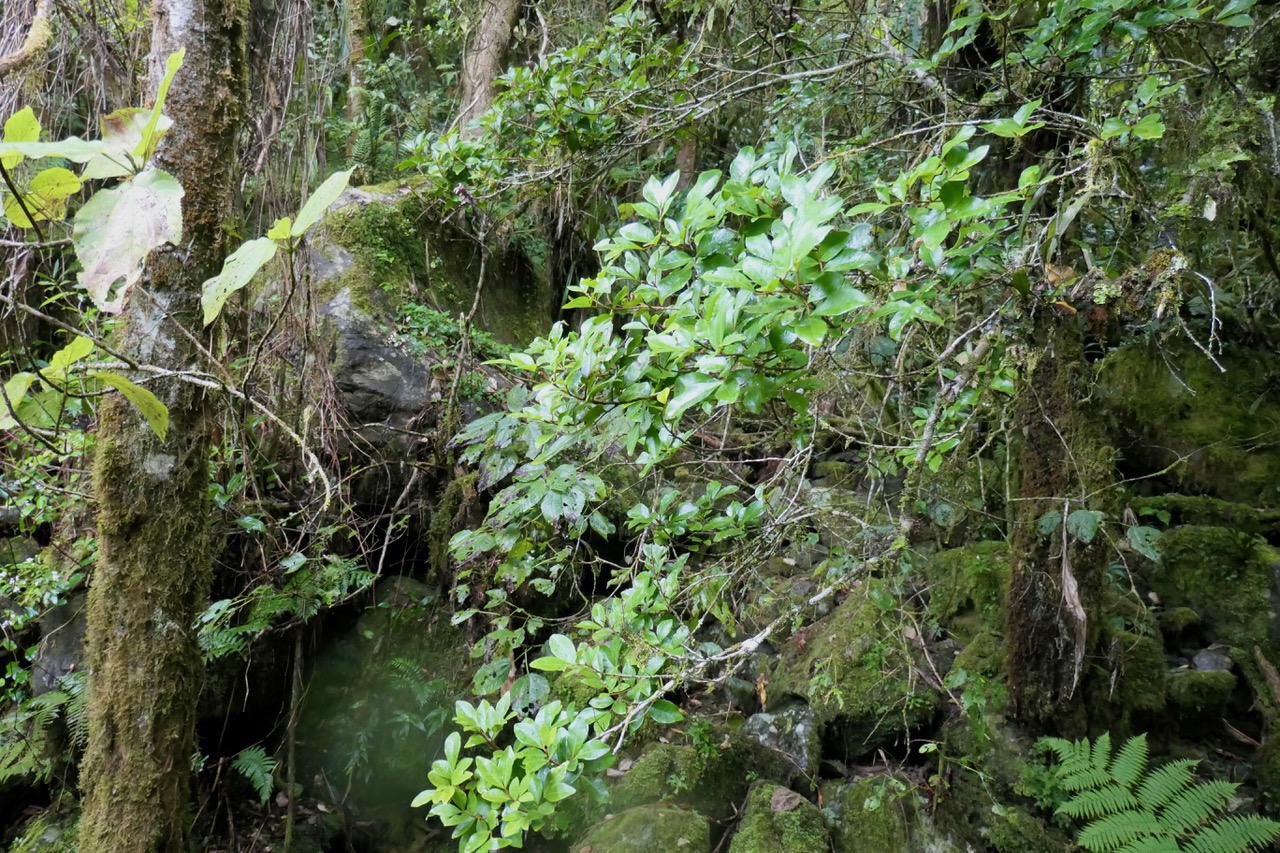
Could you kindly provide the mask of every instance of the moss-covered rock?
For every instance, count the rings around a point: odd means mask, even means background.
[[[969,675],[978,675],[988,678],[999,678],[1003,676],[1005,669],[1007,649],[1002,637],[998,636],[990,631],[984,630],[974,636],[956,657],[951,671],[962,670]]]
[[[1104,641],[1108,664],[1116,677],[1108,686],[1108,699],[1118,705],[1121,717],[1134,711],[1157,713],[1165,707],[1167,687],[1167,665],[1162,644],[1156,636],[1111,628],[1107,631]]]
[[[710,825],[706,818],[696,812],[665,804],[649,804],[630,809],[605,820],[588,830],[570,849],[575,853],[654,853],[658,851],[671,851],[675,853],[709,853],[711,846]]]
[[[1273,734],[1266,741],[1256,754],[1253,761],[1253,770],[1260,797],[1262,812],[1273,819],[1280,819],[1280,738]]]
[[[1106,409],[1116,441],[1131,473],[1155,475],[1166,471],[1185,491],[1207,494],[1224,500],[1274,508],[1280,505],[1280,446],[1259,444],[1257,436],[1269,434],[1280,421],[1280,397],[1269,386],[1275,363],[1272,350],[1229,350],[1217,357],[1224,371],[1190,345],[1163,343],[1160,354],[1140,343],[1111,352],[1100,366],[1098,398]]]
[[[1219,715],[1230,699],[1236,684],[1236,676],[1229,671],[1215,670],[1176,670],[1170,674],[1168,682],[1169,699],[1185,715],[1203,718]]]
[[[789,789],[769,783],[759,783],[752,788],[743,817],[729,847],[729,853],[817,853],[829,849],[828,833],[822,813],[816,806],[800,795]]]
[[[895,776],[878,775],[853,783],[832,782],[823,786],[824,811],[831,826],[831,836],[836,853],[896,853],[907,850],[920,849],[916,830],[919,818],[914,784]]]
[[[1197,525],[1183,525],[1168,530],[1160,540],[1161,565],[1148,567],[1143,575],[1167,606],[1192,608],[1201,618],[1201,629],[1210,642],[1218,642],[1250,649],[1256,644],[1270,650],[1280,638],[1272,594],[1272,562],[1277,559],[1274,551],[1261,540],[1231,528]]]
[[[1165,525],[1200,525],[1229,527],[1243,533],[1258,534],[1280,529],[1280,510],[1260,509],[1252,505],[1232,502],[1202,495],[1168,494],[1141,498],[1133,500],[1133,508],[1145,519],[1153,519]]]
[[[892,606],[893,597],[870,582],[861,585],[829,615],[794,635],[782,649],[768,681],[768,692],[777,702],[787,695],[802,698],[813,708],[826,758],[854,761],[879,747],[899,740],[905,732],[920,729],[933,719],[939,704],[938,692],[924,682],[914,657],[915,648],[903,633],[903,622],[898,612],[882,610],[880,605]]]
[[[931,616],[964,642],[973,639],[983,627],[1000,635],[1006,622],[1004,610],[1011,576],[1010,553],[1007,542],[991,541],[943,551],[932,557],[927,564],[926,573],[930,587],[929,610]]]

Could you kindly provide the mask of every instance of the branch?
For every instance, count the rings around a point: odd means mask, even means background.
[[[49,45],[52,33],[50,22],[53,5],[52,0],[37,0],[35,15],[31,22],[24,42],[16,51],[0,57],[0,80],[27,65]]]

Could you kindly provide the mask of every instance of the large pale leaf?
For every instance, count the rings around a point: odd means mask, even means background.
[[[138,157],[136,153],[140,148],[147,151],[147,156],[154,152],[154,146],[173,123],[167,116],[160,116],[151,134],[151,146],[144,146],[145,137],[152,115],[152,110],[130,107],[117,110],[101,120],[102,139],[105,149],[87,163],[81,176],[87,179],[101,179],[128,176],[142,166],[145,158]]]
[[[79,280],[100,310],[116,314],[121,310],[128,290],[140,277],[145,259],[150,252],[164,243],[177,243],[181,238],[182,223],[181,212],[182,187],[170,174],[149,167],[127,184],[97,193],[78,211],[73,224],[73,243],[83,267]]]
[[[84,140],[77,137],[70,137],[63,140],[48,142],[16,142],[6,141],[0,142],[0,158],[6,159],[15,154],[35,159],[57,157],[79,163],[86,162],[105,149],[103,143],[95,140]]]
[[[153,431],[162,442],[165,440],[169,423],[169,414],[167,408],[152,392],[115,373],[107,372],[96,372],[90,375],[121,392],[124,396],[144,417]]]
[[[296,238],[301,236],[320,219],[328,208],[338,197],[347,186],[353,170],[334,173],[320,185],[303,206],[291,227],[291,236]]]
[[[41,126],[31,107],[26,107],[9,117],[4,124],[3,141],[9,143],[32,142],[38,141]],[[0,164],[6,169],[11,170],[19,164],[24,158],[21,153],[10,153],[0,157]]]
[[[243,244],[225,260],[222,271],[216,276],[207,280],[202,287],[201,301],[204,311],[204,324],[208,325],[219,315],[227,299],[234,293],[248,284],[261,267],[274,257],[279,246],[271,237],[261,237]]]

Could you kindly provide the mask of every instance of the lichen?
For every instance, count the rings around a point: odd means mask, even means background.
[[[769,783],[760,783],[752,787],[743,817],[729,847],[729,853],[812,853],[829,849],[827,829],[821,811],[806,799],[785,788]]]

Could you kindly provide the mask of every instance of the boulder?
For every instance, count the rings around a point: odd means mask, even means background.
[[[729,847],[729,853],[815,853],[828,850],[830,845],[826,825],[821,811],[805,797],[787,788],[769,783],[759,783],[752,787],[742,819]]]
[[[700,853],[710,853],[711,847],[710,825],[706,818],[696,812],[665,804],[649,804],[635,807],[602,821],[590,829],[569,848],[574,853]]]

